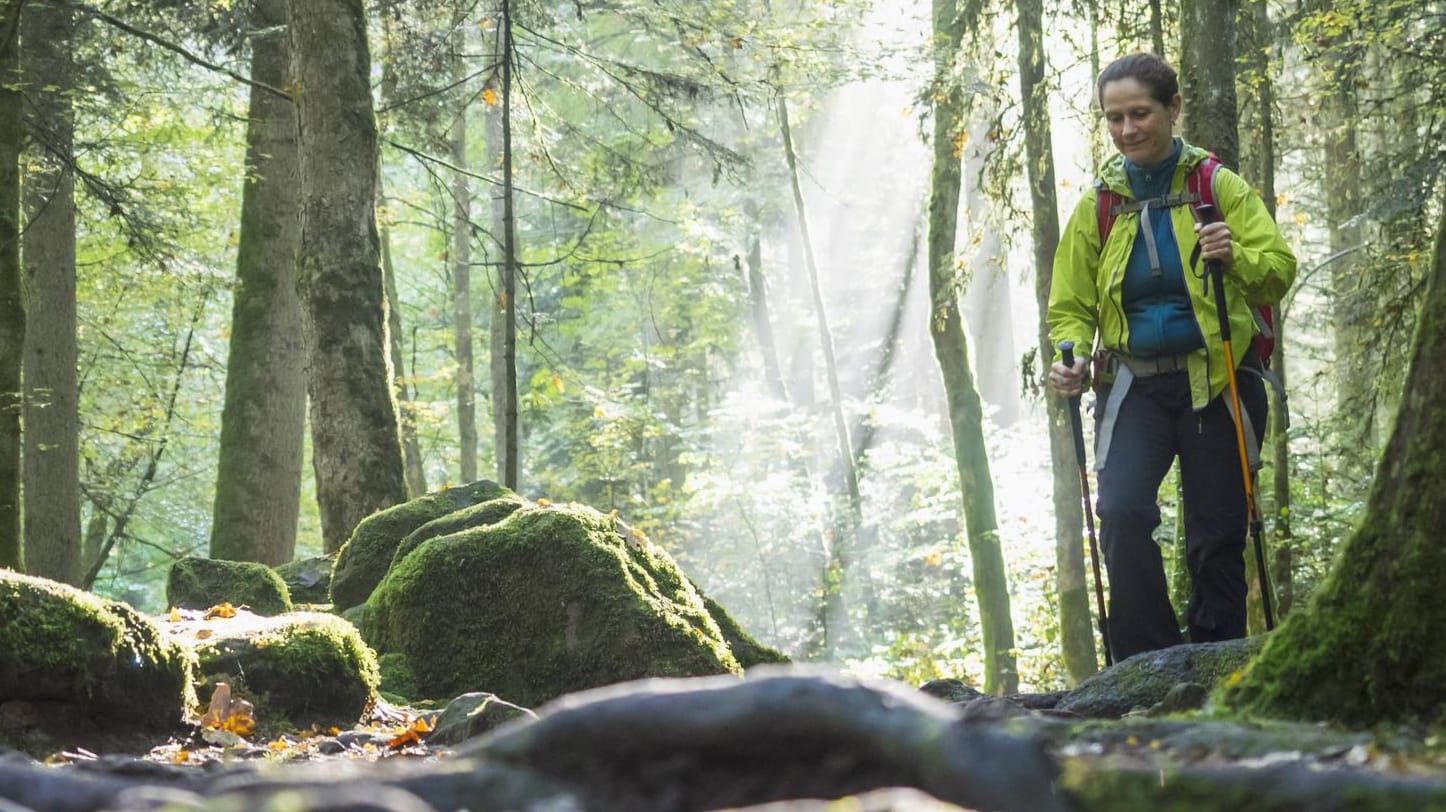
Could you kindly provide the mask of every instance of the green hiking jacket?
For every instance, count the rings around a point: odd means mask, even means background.
[[[1127,201],[1134,200],[1120,154],[1106,164],[1095,189],[1086,194],[1076,206],[1066,226],[1055,255],[1047,318],[1054,347],[1065,340],[1074,341],[1077,355],[1089,357],[1099,335],[1099,345],[1124,353],[1129,345],[1128,326],[1121,300],[1124,273],[1139,227],[1138,211],[1119,214],[1102,249],[1096,207],[1096,194],[1100,185],[1115,191]],[[1294,280],[1298,262],[1257,193],[1237,174],[1222,166],[1214,172],[1214,202],[1231,230],[1233,257],[1224,274],[1234,355],[1237,365],[1258,329],[1249,306],[1278,303]],[[1194,409],[1200,410],[1229,385],[1214,294],[1202,283],[1203,261],[1190,268],[1188,262],[1197,245],[1192,206],[1172,207],[1171,219],[1185,271],[1194,313],[1206,346],[1191,353],[1188,366]],[[1172,194],[1184,192],[1186,175],[1209,154],[1203,149],[1184,143],[1170,190]]]

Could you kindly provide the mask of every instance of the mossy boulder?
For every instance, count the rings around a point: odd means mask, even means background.
[[[204,700],[217,683],[224,682],[255,705],[255,717],[262,726],[350,725],[356,722],[375,699],[379,678],[376,657],[352,625],[334,615],[301,611],[270,619],[241,611],[233,618],[187,621],[171,624],[178,639],[194,646],[204,680],[198,698]]]
[[[1258,653],[1264,644],[1264,636],[1237,640],[1179,645],[1134,655],[1084,680],[1056,706],[1057,710],[1094,718],[1117,718],[1136,710],[1148,710],[1165,700],[1175,686],[1187,683],[1211,689],[1242,668]]]
[[[455,533],[471,528],[494,524],[506,518],[525,504],[519,496],[509,495],[493,499],[463,508],[428,522],[407,535],[396,548],[391,562],[393,567],[426,540]]]
[[[515,494],[504,486],[488,480],[481,480],[463,486],[443,489],[375,513],[360,522],[338,553],[332,574],[330,597],[336,611],[340,612],[365,602],[390,567],[396,549],[406,536],[428,522],[469,506]]]
[[[690,676],[740,672],[740,666],[696,590],[668,555],[637,532],[621,532],[617,519],[584,506],[536,505],[519,509],[501,522],[427,540],[391,569],[368,601],[362,633],[379,652],[405,654],[419,693],[436,698],[484,690],[529,707],[576,690],[649,676]]]
[[[187,609],[204,609],[222,603],[248,607],[256,615],[274,615],[292,611],[292,601],[287,585],[275,571],[260,563],[219,560],[197,557],[185,557],[175,562],[170,571],[167,583],[167,602],[172,607]]]
[[[299,604],[326,604],[329,600],[330,584],[335,558],[335,554],[328,556],[317,556],[298,559],[275,567],[275,571],[286,584],[293,602]]]
[[[702,594],[700,589],[699,593],[703,600],[705,608],[717,624],[724,638],[738,662],[745,669],[760,665],[789,663],[790,659],[778,650],[760,643],[743,629],[722,606],[710,597]]]
[[[189,705],[196,663],[190,651],[172,641],[131,606],[45,579],[0,569],[0,704],[13,700],[66,703],[81,708],[87,716],[111,724],[124,724],[147,729],[165,729],[180,724]]]

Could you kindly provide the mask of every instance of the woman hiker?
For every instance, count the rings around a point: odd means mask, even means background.
[[[1243,638],[1246,631],[1245,543],[1248,513],[1214,292],[1209,288],[1203,260],[1222,261],[1233,344],[1246,347],[1258,328],[1250,305],[1279,301],[1295,277],[1296,260],[1256,191],[1205,151],[1172,135],[1182,105],[1175,71],[1154,54],[1133,54],[1114,61],[1099,76],[1096,95],[1118,154],[1105,163],[1094,189],[1075,206],[1055,255],[1048,313],[1052,341],[1074,341],[1077,360],[1067,368],[1057,354],[1049,376],[1051,389],[1064,398],[1079,395],[1086,382],[1086,363],[1095,347],[1097,509],[1110,587],[1108,636],[1115,660],[1184,642],[1169,596],[1161,552],[1152,534],[1162,521],[1156,492],[1176,456],[1184,494],[1186,560],[1192,587],[1185,619],[1190,642]],[[1240,401],[1246,414],[1245,435],[1259,445],[1266,425],[1267,399],[1254,350],[1238,353]],[[1196,222],[1201,198],[1219,211],[1219,222]]]

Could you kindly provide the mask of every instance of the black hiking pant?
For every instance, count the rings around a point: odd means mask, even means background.
[[[1160,547],[1153,536],[1162,519],[1157,500],[1159,488],[1175,457],[1180,457],[1187,567],[1192,583],[1186,618],[1190,642],[1229,640],[1246,636],[1246,585],[1244,563],[1248,516],[1228,389],[1197,414],[1192,407],[1188,372],[1177,371],[1133,379],[1120,404],[1104,468],[1098,472],[1097,512],[1110,587],[1109,634],[1115,662],[1141,652],[1173,646],[1184,641],[1170,600]],[[1236,371],[1241,402],[1250,419],[1257,445],[1262,442],[1268,409],[1264,383],[1258,375],[1244,369]],[[1259,364],[1249,353],[1242,366]],[[1108,388],[1101,388],[1100,404],[1108,398]]]

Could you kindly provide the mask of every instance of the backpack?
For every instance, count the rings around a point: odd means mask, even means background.
[[[1177,194],[1168,194],[1161,198],[1126,203],[1121,195],[1101,184],[1097,184],[1096,213],[1101,246],[1105,243],[1118,215],[1123,212],[1139,211],[1145,201],[1152,205],[1170,207],[1189,204],[1199,220],[1198,209],[1202,204],[1216,206],[1214,188],[1215,172],[1223,165],[1212,151],[1186,177],[1185,192]],[[1273,307],[1265,306],[1250,306],[1258,328],[1250,345],[1263,365],[1268,368],[1275,344],[1273,328]],[[1192,256],[1189,264],[1193,265],[1196,257]]]

